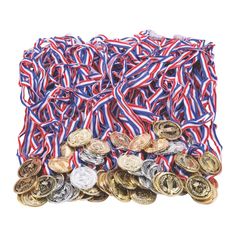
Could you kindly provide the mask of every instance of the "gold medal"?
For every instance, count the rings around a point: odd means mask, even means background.
[[[92,139],[88,145],[87,144],[86,149],[92,153],[102,155],[108,154],[106,153],[110,152],[110,148],[109,144],[105,141],[104,141],[97,139]]]
[[[99,196],[101,192],[101,191],[95,184],[95,186],[89,189],[85,190],[86,189],[81,189],[82,192],[88,195],[93,196]]]
[[[131,199],[137,203],[146,205],[149,204],[153,203],[156,199],[156,194],[151,191],[152,190],[144,189],[137,189],[131,193]]]
[[[110,186],[113,196],[117,199],[124,202],[127,202],[131,200],[130,195],[130,194],[129,190],[126,189],[120,186],[116,183],[114,179],[113,178],[110,184]]]
[[[161,193],[165,195],[172,196],[178,195],[182,193],[184,187],[182,182],[180,178],[175,175],[174,173],[168,172],[163,172],[153,177],[153,185],[156,190]]]
[[[38,207],[44,205],[47,201],[47,199],[46,198],[42,198],[38,199],[34,197],[33,196],[30,192],[25,193],[20,195],[18,195],[18,199],[22,204],[32,207]]]
[[[67,173],[68,173],[72,171],[72,168],[70,166],[69,161],[68,159],[64,157],[59,157],[61,158],[54,158],[49,160],[48,165],[50,169],[57,173],[62,173],[60,174]]]
[[[212,193],[209,197],[208,199],[204,200],[198,200],[193,198],[193,200],[194,200],[199,203],[204,204],[211,204],[217,197],[217,190],[212,184]]]
[[[77,129],[77,130],[71,133],[68,137],[67,142],[69,146],[74,147],[80,147],[86,145],[90,142],[92,138],[92,134],[90,130],[86,129]]]
[[[131,141],[129,144],[128,149],[133,150],[131,151],[139,152],[143,149],[144,149],[148,146],[149,146],[151,141],[151,137],[150,134],[146,133],[142,134],[138,136],[137,136],[132,140]]]
[[[134,155],[128,155],[125,154],[121,155],[118,159],[117,163],[120,168],[124,170],[133,172],[138,171],[141,167],[143,163],[142,159],[138,156]]]
[[[159,138],[165,138],[169,140],[175,140],[181,137],[182,133],[181,127],[178,124],[168,120],[165,121],[157,122],[153,124],[153,128],[154,132],[158,135]]]
[[[148,153],[161,152],[165,151],[167,148],[168,150],[169,144],[168,140],[164,139],[159,139],[157,140],[152,140],[149,146],[144,149],[144,151]]]
[[[187,171],[191,173],[197,173],[199,171],[200,167],[200,166],[197,161],[198,160],[196,160],[191,156],[186,154],[178,153],[175,157],[175,161],[176,165],[177,165]]]
[[[201,167],[201,170],[206,174],[217,175],[221,170],[221,163],[219,159],[214,155],[210,152],[205,152],[198,160]]]
[[[74,148],[71,147],[66,143],[62,144],[60,147],[61,155],[66,158],[71,158],[69,157],[73,156],[74,152],[75,152]]]
[[[39,177],[35,188],[33,189],[32,193],[33,197],[38,198],[42,198],[46,197],[55,189],[56,185],[56,179],[53,177],[48,175],[44,175]]]
[[[130,141],[130,139],[126,134],[117,132],[114,132],[110,134],[110,139],[112,143],[115,147],[120,148],[127,149],[129,145]]]
[[[31,158],[33,159],[29,159],[24,162],[21,166],[18,171],[18,175],[21,177],[31,177],[36,175],[40,172],[42,165],[42,163],[40,159],[38,158]]]
[[[120,169],[115,170],[114,179],[116,183],[121,185],[123,187],[130,190],[134,190],[137,186],[138,185],[134,184],[133,183],[131,180],[131,175],[128,173]]]
[[[103,192],[99,192],[101,193],[97,196],[91,196],[93,197],[87,200],[90,202],[101,202],[106,200],[109,196],[109,195]]]
[[[190,177],[189,177],[186,182],[186,189],[190,196],[194,199],[203,201],[209,199],[213,193],[213,187],[209,180],[206,179],[202,176],[198,175],[194,175]]]
[[[22,194],[26,193],[30,191],[36,186],[37,180],[36,176],[32,176],[34,177],[26,177],[19,179],[16,183],[14,187],[14,191],[18,194]]]

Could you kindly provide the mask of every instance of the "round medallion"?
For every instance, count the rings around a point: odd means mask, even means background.
[[[157,191],[161,193],[169,196],[173,196],[178,195],[182,193],[184,187],[182,182],[181,179],[177,177],[174,173],[168,172],[162,172],[154,177],[153,179],[153,183],[154,187]]]
[[[143,163],[142,159],[138,156],[134,155],[128,155],[124,154],[119,157],[117,162],[119,167],[124,170],[133,172],[138,171],[141,167]]]
[[[193,173],[195,173],[199,171],[200,167],[200,166],[197,161],[197,160],[193,159],[195,158],[191,156],[186,154],[180,153],[178,153],[175,157],[175,161],[176,165],[177,165],[181,168],[182,168],[188,172]]]
[[[152,140],[149,146],[144,149],[144,151],[148,153],[161,152],[166,151],[164,150],[168,149],[169,145],[169,141],[168,140],[163,138],[164,139]]]
[[[73,187],[70,183],[66,182],[65,183],[62,188],[57,190],[50,193],[47,198],[49,202],[58,203],[64,202],[70,200],[73,194]]]
[[[48,165],[50,169],[57,173],[68,173],[72,171],[72,168],[70,167],[69,160],[67,158],[63,157],[58,157],[60,158],[53,158],[49,160]]]
[[[86,129],[77,129],[68,136],[67,141],[68,145],[72,147],[80,147],[86,145],[90,142],[92,138],[92,134],[90,130]]]
[[[181,128],[178,124],[168,120],[164,121],[163,121],[156,123],[154,123],[154,128],[153,126],[154,131],[158,136],[160,138],[164,138],[170,140],[174,140],[180,138],[182,134],[182,132]]]
[[[18,195],[18,200],[23,204],[27,206],[34,207],[38,207],[44,205],[47,201],[47,199],[46,198],[42,198],[38,199],[33,196],[30,192],[25,193],[20,195]]]
[[[35,198],[40,198],[47,197],[56,187],[57,183],[55,178],[49,175],[44,175],[39,177],[35,188],[33,189],[32,194]]]
[[[18,194],[22,194],[30,191],[36,186],[37,180],[36,176],[32,176],[34,177],[26,177],[19,179],[16,183],[14,187],[14,191]]]
[[[213,175],[217,175],[221,170],[221,163],[219,159],[214,155],[210,152],[205,152],[198,160],[201,167],[201,169],[204,173]]]
[[[129,143],[130,143],[130,139],[126,134],[117,132],[114,132],[110,134],[110,139],[113,145],[118,148],[124,149],[128,149]]]
[[[110,153],[110,148],[109,144],[105,141],[104,141],[97,139],[92,139],[88,145],[87,144],[86,149],[90,152],[95,154],[104,155],[108,153],[109,151]]]
[[[190,177],[189,177],[186,182],[186,189],[187,191],[191,197],[197,200],[207,200],[212,194],[212,184],[206,179],[202,176],[198,175],[194,175]]]
[[[133,183],[131,180],[131,175],[127,172],[120,169],[117,169],[114,174],[114,179],[116,183],[121,185],[123,187],[127,189],[132,190],[136,188],[137,186],[138,185],[134,184]]]
[[[137,189],[131,193],[131,199],[137,203],[146,205],[149,204],[153,203],[156,199],[156,194],[151,191],[152,190],[142,189]]]
[[[88,167],[84,166],[77,168],[72,171],[70,177],[71,184],[75,187],[78,187],[76,188],[87,190],[91,188],[96,184],[97,180],[97,175],[96,171]]]
[[[151,141],[151,137],[150,134],[146,133],[142,134],[138,136],[137,136],[132,140],[131,141],[129,144],[128,149],[133,150],[131,151],[139,152],[143,149],[144,149],[148,146],[149,146]]]
[[[31,158],[33,159],[29,159],[24,162],[21,166],[18,171],[18,175],[21,177],[31,177],[36,175],[40,172],[42,165],[42,163],[40,159],[38,158]]]
[[[117,184],[113,178],[110,184],[110,186],[113,196],[117,199],[121,201],[127,202],[131,200],[130,195],[130,194],[129,190],[126,189]]]
[[[73,157],[73,155],[75,151],[75,149],[71,147],[66,143],[62,144],[60,147],[61,155],[66,158],[70,158],[72,155]]]

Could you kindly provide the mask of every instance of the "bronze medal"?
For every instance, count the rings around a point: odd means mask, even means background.
[[[33,190],[32,193],[33,197],[38,198],[43,198],[48,196],[55,188],[57,183],[55,178],[51,176],[47,175],[43,175],[38,178],[37,184]]]
[[[20,167],[18,171],[19,178],[20,177],[31,177],[36,175],[40,172],[42,165],[42,163],[40,159],[38,158],[32,158],[27,160],[20,166]]]
[[[36,185],[37,180],[36,176],[32,176],[34,177],[26,177],[19,179],[16,183],[14,187],[14,191],[18,194],[23,194],[28,192],[32,190]]]

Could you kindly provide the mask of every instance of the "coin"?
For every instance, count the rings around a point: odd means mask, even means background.
[[[20,167],[18,171],[18,175],[21,177],[31,177],[36,175],[40,172],[42,165],[42,163],[40,159],[38,158],[32,158],[27,160],[20,166]]]
[[[57,183],[55,178],[49,175],[44,175],[39,177],[37,183],[35,187],[32,191],[32,195],[36,198],[40,198],[47,197],[56,187],[56,185]]]
[[[66,158],[70,158],[74,153],[75,152],[74,148],[71,147],[66,143],[62,144],[60,147],[61,155]]]
[[[206,179],[202,176],[198,175],[194,175],[190,177],[189,177],[186,182],[186,189],[187,191],[191,197],[197,200],[207,200],[212,194],[212,185],[209,180]]]
[[[66,182],[65,183],[61,189],[51,192],[47,197],[47,198],[49,202],[58,203],[64,202],[70,200],[72,198],[74,191],[73,192],[73,187],[70,183]]]
[[[110,139],[112,143],[115,147],[120,148],[127,149],[129,145],[130,141],[130,139],[126,134],[117,132],[112,132],[110,135]]]
[[[88,201],[91,202],[101,202],[106,200],[109,196],[109,195],[103,192],[99,192],[101,193],[97,196],[92,196],[92,198],[89,198]]]
[[[133,183],[131,180],[131,175],[127,172],[120,169],[117,169],[114,174],[114,179],[116,183],[121,185],[123,187],[127,189],[132,190],[136,188],[137,186],[138,185],[134,184]]]
[[[70,167],[69,160],[67,158],[63,157],[58,157],[60,158],[53,158],[49,160],[48,165],[50,169],[57,173],[68,173],[72,171],[72,168]]]
[[[134,155],[128,155],[124,154],[122,155],[118,158],[118,159],[117,163],[120,168],[127,171],[131,171],[133,172],[137,171],[141,168],[143,163],[142,159],[138,156]]]
[[[131,200],[130,195],[130,194],[129,190],[126,189],[120,186],[116,183],[114,179],[112,179],[110,185],[113,196],[117,199],[124,202],[127,202]]]
[[[149,147],[150,141],[151,143],[151,138],[150,134],[146,133],[142,134],[138,136],[137,136],[132,140],[131,141],[128,146],[128,149],[133,150],[131,151],[139,152],[143,149],[145,149],[148,145]]]
[[[97,180],[97,175],[96,171],[88,167],[84,166],[77,168],[72,171],[70,177],[71,184],[75,187],[76,187],[80,189],[86,190],[91,188],[96,184]]]
[[[86,149],[92,153],[98,154],[100,155],[104,155],[108,153],[109,151],[110,153],[110,148],[109,144],[105,141],[104,141],[97,139],[92,139],[88,145],[87,144]]]
[[[90,142],[92,138],[92,134],[90,130],[86,129],[77,129],[68,136],[67,141],[68,145],[72,147],[78,147],[86,145]]]
[[[22,204],[32,207],[38,207],[44,205],[47,201],[47,199],[46,198],[42,198],[38,199],[34,197],[31,193],[32,192],[28,192],[20,195],[18,195],[18,199]]]
[[[163,139],[153,140],[152,140],[149,146],[144,149],[144,151],[148,153],[161,152],[166,151],[164,150],[168,149],[169,145],[169,141],[167,139],[161,138]]]
[[[181,137],[182,133],[181,127],[176,123],[172,121],[166,120],[167,121],[163,121],[156,123],[154,123],[154,128],[153,126],[154,131],[158,136],[160,138],[165,138],[169,140],[175,140]]]
[[[156,175],[153,179],[153,184],[155,189],[159,192],[165,195],[172,196],[178,195],[182,193],[184,187],[182,182],[180,178],[177,177],[174,173],[168,172],[163,172],[161,173]]]
[[[30,191],[36,186],[37,179],[36,176],[32,176],[34,177],[26,177],[19,179],[16,183],[14,187],[14,191],[18,194],[22,194]]]
[[[176,165],[177,165],[187,171],[187,172],[194,173],[198,172],[200,168],[200,166],[197,161],[197,160],[193,159],[195,158],[187,154],[179,153],[175,156],[175,160],[174,158]]]
[[[142,189],[137,189],[131,193],[131,199],[137,203],[146,205],[149,204],[153,203],[156,199],[156,194],[151,191],[152,190]]]
[[[211,152],[207,151],[209,152],[205,152],[198,160],[201,167],[201,169],[204,173],[213,175],[217,175],[221,170],[221,163],[219,159],[214,155]]]

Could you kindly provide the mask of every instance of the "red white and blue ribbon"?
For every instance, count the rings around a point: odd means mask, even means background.
[[[182,140],[188,147],[187,152],[197,158],[208,150],[213,152],[219,159],[222,147],[217,137],[215,120],[216,110],[216,89],[217,77],[215,71],[213,50],[214,44],[196,39],[177,36],[173,38],[167,38],[157,35],[151,31],[143,31],[136,35],[121,39],[110,39],[103,35],[95,37],[86,43],[79,37],[70,36],[39,39],[30,50],[25,51],[20,66],[20,74],[21,100],[25,108],[24,126],[19,135],[19,146],[17,154],[21,163],[30,157],[40,157],[44,164],[44,172],[49,174],[48,161],[51,157],[60,157],[60,145],[72,131],[78,128],[87,128],[91,130],[94,137],[109,141],[109,134],[115,130],[127,134],[132,138],[145,132],[151,133],[152,138],[157,137],[152,129],[152,123],[162,119],[174,121],[181,125],[183,132]],[[108,170],[115,167],[117,158],[122,152],[111,145],[112,149],[101,168]],[[173,155],[162,155],[156,157],[156,161],[162,164],[166,171],[173,169]],[[81,165],[79,149],[70,160],[73,168]],[[177,168],[176,173],[183,177],[187,175]],[[142,153],[143,159],[147,157]]]

